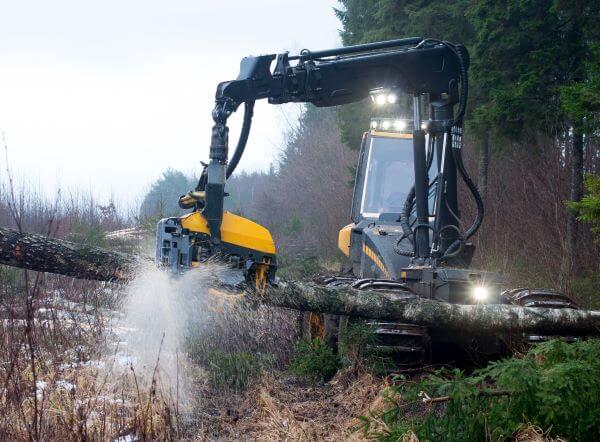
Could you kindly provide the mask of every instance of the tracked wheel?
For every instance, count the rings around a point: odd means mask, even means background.
[[[368,322],[373,328],[373,332],[377,339],[376,345],[370,346],[369,350],[380,354],[389,358],[395,367],[409,367],[422,365],[430,360],[430,338],[426,327],[419,326],[414,324],[383,322]]]
[[[410,324],[393,322],[371,321],[364,322],[371,327],[376,338],[376,342],[368,347],[367,351],[391,360],[395,367],[417,366],[429,362],[431,349],[430,338],[426,327]],[[305,313],[303,324],[304,338],[310,338],[319,337],[335,349],[339,341],[338,336],[342,333],[348,322],[348,317],[311,313]],[[315,282],[330,287],[349,287],[359,290],[378,290],[394,294],[401,298],[414,295],[409,292],[403,283],[391,280],[367,278],[358,278],[347,275],[336,275],[319,278]]]
[[[555,309],[562,309],[566,308],[575,309],[579,309],[578,305],[566,295],[562,293],[553,290],[543,289],[516,288],[503,291],[501,297],[503,303],[525,307],[539,307]],[[573,341],[581,339],[573,336],[560,336],[538,335],[531,335],[525,334],[522,336],[524,343],[529,344],[546,341],[555,338],[559,337],[564,340]]]

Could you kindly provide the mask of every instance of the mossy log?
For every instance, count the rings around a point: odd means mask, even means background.
[[[600,335],[600,312],[570,309],[533,308],[508,305],[455,305],[420,298],[410,294],[403,294],[345,288],[331,288],[304,282],[281,282],[276,287],[268,287],[261,293],[250,293],[248,297],[269,305],[298,310],[365,318],[412,323],[427,326],[432,329],[471,334],[490,332],[521,332],[548,335]],[[131,278],[139,262],[135,256],[109,251],[34,234],[22,234],[14,230],[0,227],[0,264],[24,268],[37,271],[56,273],[83,279],[111,281],[123,281]]]
[[[131,274],[137,258],[133,256],[89,246],[78,244],[64,240],[50,238],[42,235],[22,233],[12,229],[0,227],[0,264],[12,266],[42,272],[50,272],[83,279],[107,281],[127,279]]]
[[[420,298],[411,294],[384,293],[379,291],[359,290],[348,288],[330,288],[309,283],[293,282],[281,282],[279,286],[266,289],[260,298],[265,304],[305,311],[310,311],[364,318],[404,322],[426,326],[436,330],[470,334],[490,332],[520,332],[544,335],[600,335],[600,311],[591,311],[571,309],[557,309],[494,304],[465,305],[451,304]]]

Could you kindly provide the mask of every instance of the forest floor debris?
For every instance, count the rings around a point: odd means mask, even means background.
[[[379,393],[387,384],[386,380],[367,373],[356,376],[346,370],[342,370],[328,383],[314,384],[282,372],[264,372],[258,382],[242,395],[234,396],[205,395],[204,403],[200,405],[199,424],[201,437],[207,439],[219,436],[234,439],[267,440],[364,440],[362,433],[356,431],[360,423],[359,418],[381,407]]]

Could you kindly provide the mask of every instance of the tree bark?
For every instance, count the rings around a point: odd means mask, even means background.
[[[489,161],[490,151],[490,139],[489,134],[486,134],[480,148],[478,162],[478,189],[484,201],[486,200],[488,184]]]
[[[583,196],[583,162],[584,144],[583,121],[577,121],[573,126],[571,162],[570,201],[579,202]],[[575,260],[578,234],[578,223],[576,213],[568,209],[566,224],[565,252],[561,264],[561,276],[563,288],[566,290],[568,287]]]
[[[426,326],[434,330],[471,334],[484,333],[515,332],[534,333],[544,335],[600,335],[600,311],[590,311],[570,309],[556,309],[494,304],[466,305],[452,304],[424,299],[411,294],[384,293],[379,291],[357,290],[349,288],[329,288],[308,283],[294,282],[283,282],[277,287],[270,287],[258,298],[265,304],[298,310],[319,312],[371,319],[376,319],[412,323]]]
[[[132,256],[83,245],[35,234],[22,234],[15,230],[0,227],[0,264],[23,268],[36,271],[55,273],[85,279],[106,281],[127,279],[131,275],[136,258]]]

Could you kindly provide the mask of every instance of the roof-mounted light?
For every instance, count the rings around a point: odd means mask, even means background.
[[[371,120],[370,127],[372,130],[376,130],[388,132],[402,132],[406,133],[412,126],[411,121],[404,119],[380,118],[375,118]]]
[[[390,104],[395,104],[398,100],[398,96],[395,92],[391,91],[383,90],[372,91],[370,96],[373,102],[378,106],[382,106]]]
[[[407,126],[407,122],[404,120],[395,120],[394,122],[394,126],[395,130],[400,131],[405,130]]]

